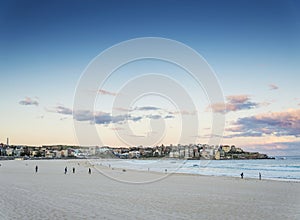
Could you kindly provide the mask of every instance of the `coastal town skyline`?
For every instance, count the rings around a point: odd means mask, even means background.
[[[74,121],[87,126],[95,126],[102,139],[101,145],[120,146],[138,143],[142,145],[181,144],[188,144],[194,140],[198,143],[207,143],[212,135],[212,112],[225,118],[224,132],[220,144],[235,145],[249,151],[256,151],[273,155],[299,155],[300,137],[300,89],[298,85],[300,80],[299,69],[300,48],[299,1],[228,1],[224,2],[190,1],[185,2],[173,1],[156,2],[120,1],[105,2],[101,1],[91,1],[85,4],[79,1],[55,1],[42,3],[38,1],[13,2],[0,2],[0,27],[3,32],[0,36],[1,108],[0,123],[0,143],[5,143],[8,137],[12,145],[79,145],[74,128]],[[75,90],[85,70],[92,60],[105,50],[124,41],[144,37],[157,37],[178,41],[190,47],[202,56],[213,70],[224,94],[224,102],[211,103],[204,90],[196,84],[192,78],[180,68],[162,61],[148,60],[127,65],[114,72],[102,87],[97,91],[86,91],[98,94],[95,103],[95,112],[74,112],[73,107]],[[122,106],[114,107],[114,100],[118,97],[127,96],[122,88],[148,71],[173,79],[189,94],[195,105],[195,109],[179,109],[166,96],[148,95],[133,101],[129,109]],[[197,136],[179,143],[182,117],[199,117],[199,131]],[[165,130],[153,130],[153,124],[163,120]],[[151,135],[156,138],[153,142],[144,142]],[[143,88],[150,82],[146,81],[140,84]],[[126,122],[131,133],[122,126]],[[112,115],[116,109],[120,114]],[[101,144],[94,141],[94,147]]]

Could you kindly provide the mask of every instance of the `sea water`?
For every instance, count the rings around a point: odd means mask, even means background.
[[[93,161],[104,166],[109,166],[117,168],[129,169],[158,172],[177,173],[198,174],[202,175],[221,176],[240,177],[240,175],[243,171],[244,178],[258,178],[261,172],[262,179],[285,180],[296,181],[300,181],[300,156],[292,156],[288,157],[275,157],[275,159],[247,160],[182,160],[170,159],[148,160],[134,159],[136,160],[124,159],[101,160]]]

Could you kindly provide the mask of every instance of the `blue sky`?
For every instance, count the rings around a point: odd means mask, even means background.
[[[300,5],[299,1],[144,1],[32,1],[0,1],[0,68],[1,80],[0,95],[1,99],[0,132],[0,142],[5,142],[6,137],[10,137],[12,144],[76,144],[71,115],[56,111],[59,106],[68,109],[72,108],[75,89],[82,73],[91,60],[104,50],[120,42],[139,37],[163,37],[182,42],[195,50],[202,55],[214,70],[222,87],[225,97],[234,96],[225,103],[231,111],[221,112],[219,104],[217,111],[226,116],[225,136],[223,143],[234,144],[250,150],[257,150],[273,154],[299,154],[299,142],[300,98],[299,94],[300,68]],[[105,108],[110,106],[109,102],[114,98],[118,84],[113,82],[113,77],[110,85],[104,88],[111,93],[102,94],[105,98]],[[99,130],[104,134],[105,144],[114,145],[123,144],[110,141],[114,136],[107,131],[113,123],[107,125],[97,125]],[[132,123],[131,127],[137,127],[137,136],[143,134],[142,125]],[[189,80],[177,72],[178,80],[188,84]],[[130,79],[130,73],[119,78],[121,82]],[[177,144],[171,135],[164,142]],[[138,105],[154,105],[141,100]],[[204,103],[199,112],[204,113],[207,107]],[[279,118],[290,121],[290,126],[282,122]],[[196,97],[198,95],[196,89],[190,92]],[[169,105],[161,103],[158,107],[162,108]],[[152,116],[159,112],[151,112]],[[198,142],[206,142],[205,138]],[[281,132],[286,129],[290,132]],[[103,107],[101,102],[98,106]],[[147,68],[147,63],[143,66]]]

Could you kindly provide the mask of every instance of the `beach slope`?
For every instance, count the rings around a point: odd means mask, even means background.
[[[226,177],[215,177],[179,174],[167,175],[162,173],[142,172],[104,167],[93,167],[83,160],[53,160],[49,161],[1,161],[0,174],[0,219],[129,219],[270,219],[300,219],[300,186],[298,182],[291,182],[232,178]],[[64,175],[64,170],[67,165],[69,171]],[[90,166],[93,174],[87,173]],[[76,173],[71,173],[74,166]],[[39,168],[35,174],[36,164]],[[140,185],[141,180],[147,182]]]

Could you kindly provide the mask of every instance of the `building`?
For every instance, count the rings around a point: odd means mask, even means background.
[[[220,160],[221,159],[220,155],[221,157],[220,153],[221,152],[217,150],[215,153],[215,158],[216,160]]]
[[[222,145],[222,150],[226,153],[228,153],[231,149],[232,148],[228,145],[224,145],[223,147]]]

